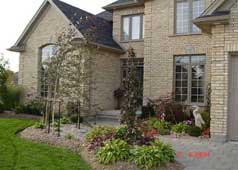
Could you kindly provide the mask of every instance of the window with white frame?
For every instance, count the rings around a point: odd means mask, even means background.
[[[43,46],[45,47],[41,48],[41,86],[40,93],[42,97],[47,97],[48,95],[48,82],[49,84],[48,79],[48,64],[51,60],[52,57],[55,56],[55,55],[57,51],[57,47],[58,46],[50,44],[52,45]]]
[[[143,39],[143,15],[141,14],[137,15],[125,16],[122,17],[122,22],[121,39],[122,41],[139,40]]]
[[[205,55],[193,55],[191,56],[176,56],[175,59],[175,100],[178,102],[182,102],[186,104],[193,104],[193,103],[197,104],[201,104],[205,103],[205,69],[206,59]]]
[[[200,16],[202,13],[205,7],[204,4],[204,0],[175,0],[176,2],[176,24],[175,33],[178,34],[198,33],[200,32],[200,30],[197,26],[192,23],[192,20]]]

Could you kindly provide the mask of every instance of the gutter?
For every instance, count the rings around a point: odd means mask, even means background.
[[[230,16],[228,13],[227,15],[213,16],[206,16],[197,18],[194,20],[193,21],[194,24],[198,24],[202,23],[200,24],[204,23],[203,24],[207,23],[211,23],[216,22],[222,23],[226,24],[224,23],[229,23],[229,20]]]
[[[106,6],[102,7],[103,9],[111,11],[109,10],[111,10],[123,8],[135,6],[139,6],[144,4],[144,1],[142,0],[134,0],[134,1],[121,3],[113,4],[110,5],[110,4]]]

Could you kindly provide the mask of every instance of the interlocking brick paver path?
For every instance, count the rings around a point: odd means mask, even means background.
[[[188,137],[177,138],[169,136],[160,136],[159,139],[167,143],[170,143],[176,151],[176,160],[182,164],[186,167],[185,170],[238,170],[238,141],[237,143],[233,143],[229,142],[224,144],[214,143],[206,139],[192,138]]]

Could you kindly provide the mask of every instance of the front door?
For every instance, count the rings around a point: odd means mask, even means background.
[[[230,66],[230,70],[229,75],[230,73],[229,84],[229,127],[228,129],[229,139],[232,140],[238,141],[238,55],[234,55],[232,56],[231,57]]]

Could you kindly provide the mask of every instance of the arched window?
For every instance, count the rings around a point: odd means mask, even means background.
[[[50,62],[52,57],[56,55],[57,50],[57,46],[52,44],[50,45],[48,45],[41,48],[41,89],[40,93],[42,97],[47,97],[48,95],[48,70],[47,66],[48,68],[48,63]]]

